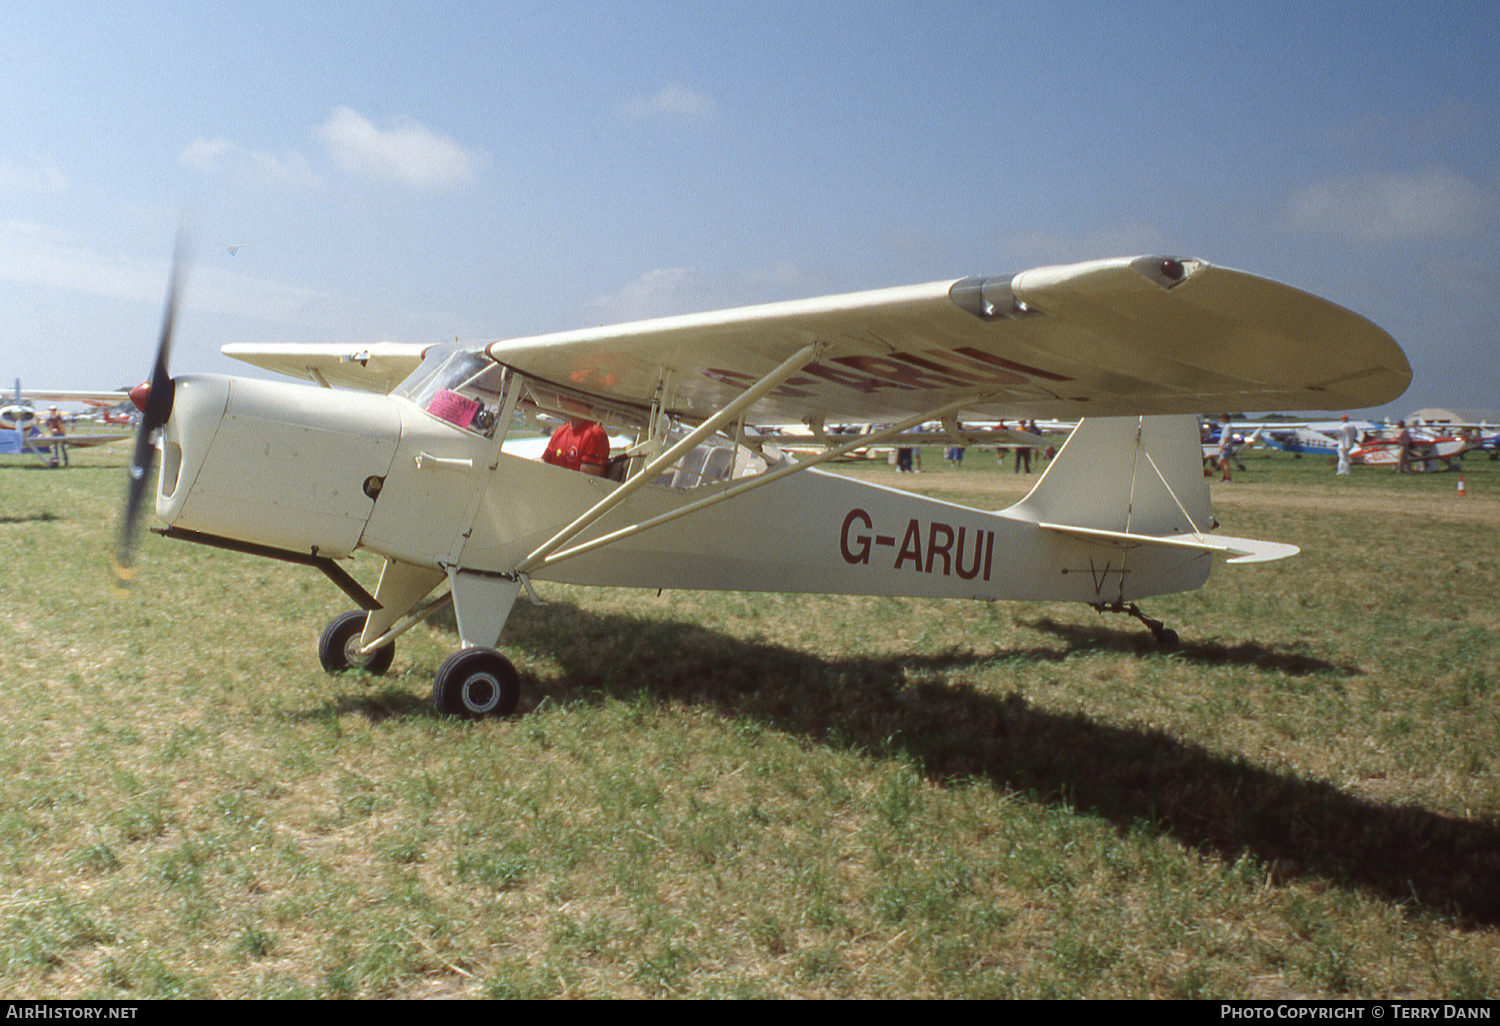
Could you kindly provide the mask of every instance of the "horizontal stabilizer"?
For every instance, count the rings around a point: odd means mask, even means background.
[[[1277,560],[1297,554],[1301,550],[1295,545],[1251,539],[1213,535],[1191,534],[1176,536],[1160,536],[1080,527],[1064,524],[1040,523],[1042,529],[1093,541],[1100,541],[1124,548],[1147,545],[1183,548],[1209,552],[1217,551],[1235,554],[1228,563],[1251,563]]]

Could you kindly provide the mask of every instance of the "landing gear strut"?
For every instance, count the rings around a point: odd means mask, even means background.
[[[433,700],[439,712],[468,719],[509,716],[517,709],[520,693],[520,677],[513,664],[495,649],[471,645],[450,656],[438,670],[433,689]],[[331,621],[320,638],[318,649],[320,661],[326,672],[335,673],[357,668],[378,676],[388,671],[394,658],[394,641],[388,641],[365,653],[360,643],[369,615],[359,609],[342,614]],[[410,626],[447,602],[447,596],[440,602],[430,603],[403,622]],[[399,632],[387,631],[383,638]]]
[[[1117,601],[1113,603],[1090,603],[1097,612],[1125,613],[1137,619],[1151,631],[1158,648],[1168,650],[1176,648],[1179,643],[1179,637],[1176,631],[1167,627],[1160,621],[1146,616],[1135,603],[1125,603]]]

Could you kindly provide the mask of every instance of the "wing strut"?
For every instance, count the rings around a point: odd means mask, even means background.
[[[927,421],[940,418],[968,406],[987,401],[990,395],[968,395],[938,408],[915,415],[889,427],[858,438],[813,457],[746,480],[723,491],[688,504],[679,508],[558,552],[553,545],[545,554],[541,548],[516,568],[515,574],[525,574],[601,547],[698,511],[794,473],[798,473],[851,452],[886,440]],[[590,525],[583,524],[579,531]]]
[[[544,564],[549,555],[572,538],[595,523],[682,455],[713,434],[815,359],[824,347],[825,343],[814,343],[800,349],[735,400],[707,419],[694,431],[653,459],[621,485],[524,559],[515,569],[516,574],[524,574]]]

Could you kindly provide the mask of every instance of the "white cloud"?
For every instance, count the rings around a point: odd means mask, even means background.
[[[31,193],[41,193],[62,194],[68,191],[70,184],[66,176],[49,162],[31,166],[16,166],[6,162],[0,162],[0,194]]]
[[[383,131],[356,112],[346,107],[338,107],[312,133],[334,163],[345,173],[399,183],[423,190],[456,188],[474,181],[485,161],[482,154],[464,148],[451,138],[433,131],[409,118],[401,118],[393,129]]]
[[[147,304],[159,304],[165,294],[170,268],[169,260],[105,254],[51,234],[46,228],[18,222],[0,223],[0,282],[13,282]],[[331,295],[203,265],[188,266],[182,295],[184,307],[298,326],[322,326],[317,312],[328,307],[350,307],[356,305]]]
[[[199,138],[187,146],[179,156],[179,162],[202,171],[211,173],[219,171],[227,161],[243,157],[248,151],[236,144],[224,139],[210,139]]]
[[[260,336],[279,337],[287,330],[309,341],[344,339],[430,340],[459,334],[478,338],[483,327],[446,311],[408,305],[401,297],[345,294],[281,282],[205,261],[188,265],[181,294],[182,310],[193,314],[179,322],[183,341],[199,348],[234,339],[212,320],[226,316],[237,331],[250,324],[275,326]],[[69,309],[100,305],[116,323],[124,323],[139,315],[152,326],[159,315],[171,267],[166,255],[147,257],[102,251],[40,224],[0,220],[0,289],[17,286],[35,309],[48,302],[46,291],[52,289],[117,302],[98,304],[58,303]],[[69,341],[66,353],[46,354],[72,377],[48,382],[54,387],[100,387],[88,378],[116,359],[121,344],[129,349],[128,364],[154,344],[154,335],[120,342],[111,329]],[[76,355],[102,344],[98,338],[115,339],[93,367],[84,367]],[[220,368],[231,373],[244,373],[245,367],[231,364]],[[9,325],[15,323],[15,304],[5,311]],[[181,369],[194,369],[189,359]]]
[[[302,187],[320,185],[322,180],[304,156],[292,150],[285,158],[279,158],[265,151],[250,149],[228,140],[199,138],[187,146],[179,156],[179,162],[207,173],[215,173],[226,169],[245,177],[265,183]]]
[[[422,190],[454,189],[473,181],[485,163],[483,154],[465,149],[449,137],[435,132],[406,117],[389,131],[383,131],[353,110],[339,106],[310,133],[332,163],[345,174],[397,183]],[[251,181],[299,187],[315,187],[324,184],[324,176],[303,154],[291,150],[284,158],[222,138],[197,138],[180,153],[179,162],[207,173],[230,172]]]
[[[107,257],[71,243],[54,238],[46,227],[21,222],[0,223],[0,281],[52,287],[114,298],[159,301],[165,290],[167,270],[165,263],[123,257]]]
[[[597,296],[590,304],[591,308],[602,313],[607,324],[668,316],[701,308],[701,291],[698,287],[695,272],[689,268],[676,267],[651,270],[641,275],[618,292]]]
[[[604,323],[618,323],[757,304],[802,297],[818,291],[817,282],[792,261],[780,260],[769,265],[731,273],[706,276],[695,268],[681,267],[660,268],[647,271],[615,292],[594,296],[587,308]]]
[[[1416,173],[1353,176],[1323,180],[1300,191],[1292,198],[1289,215],[1295,225],[1371,241],[1463,237],[1481,230],[1495,206],[1494,191],[1447,169],[1431,167]]]
[[[754,285],[763,285],[779,289],[784,289],[802,286],[807,282],[807,278],[798,265],[788,260],[782,259],[766,267],[753,270],[747,275],[748,280]]]
[[[669,83],[653,95],[635,97],[625,102],[624,109],[627,116],[635,120],[658,118],[669,118],[681,120],[698,120],[715,118],[718,113],[718,105],[710,98],[694,90],[676,83]]]

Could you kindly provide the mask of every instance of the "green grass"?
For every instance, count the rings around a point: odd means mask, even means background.
[[[107,585],[107,558],[125,454],[80,453],[64,473],[0,462],[0,684],[0,980],[11,997],[1167,997],[1492,997],[1500,991],[1500,563],[1491,540],[1500,497],[1500,464],[1469,460],[1461,500],[1454,475],[1334,477],[1324,462],[1255,455],[1214,498],[1225,531],[1300,544],[1300,557],[1264,566],[1218,566],[1205,590],[1146,604],[1183,636],[1176,652],[1157,652],[1136,622],[1069,605],[949,603],[887,598],[637,592],[539,586],[549,606],[518,605],[502,643],[524,679],[520,715],[477,725],[438,717],[427,700],[433,673],[457,642],[451,620],[407,634],[387,678],[320,673],[315,637],[346,600],[314,572],[147,537],[135,589],[122,601]],[[843,471],[994,509],[1029,483],[974,449],[959,472],[929,448],[921,476],[863,464]],[[370,583],[379,566],[363,558],[353,572]]]

